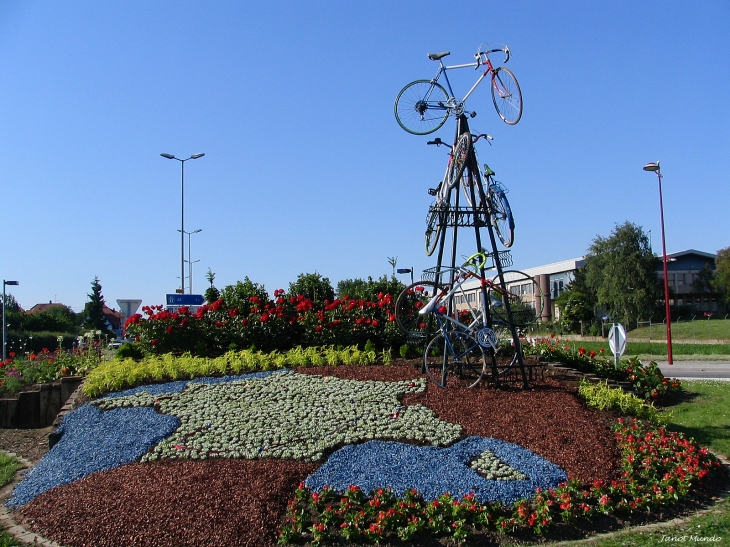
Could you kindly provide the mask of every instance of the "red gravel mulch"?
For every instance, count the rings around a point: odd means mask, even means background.
[[[58,487],[39,496],[16,513],[28,528],[67,547],[188,547],[205,545],[211,547],[264,546],[275,545],[278,525],[297,484],[321,464],[276,460],[222,460],[174,461],[136,463],[92,475],[75,483]],[[422,404],[432,409],[443,419],[462,425],[466,435],[488,436],[519,444],[560,465],[571,475],[586,481],[615,479],[619,458],[614,439],[603,415],[588,410],[568,391],[556,382],[538,382],[528,391],[481,388],[469,389],[454,387],[444,390],[429,383],[426,393],[407,395],[404,404]],[[302,369],[298,372],[368,380],[407,380],[420,376],[412,366],[340,366]]]

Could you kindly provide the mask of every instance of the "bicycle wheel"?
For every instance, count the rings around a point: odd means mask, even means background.
[[[441,233],[440,211],[436,206],[432,206],[429,210],[427,217],[427,226],[425,234],[425,251],[427,256],[431,256],[435,249]]]
[[[406,287],[400,294],[396,300],[395,309],[395,317],[398,327],[411,339],[421,340],[423,342],[438,332],[439,326],[432,313],[422,315],[418,312],[445,286],[431,281],[419,281]]]
[[[458,139],[452,150],[452,155],[447,174],[447,184],[448,190],[452,188],[458,183],[463,173],[469,158],[472,146],[472,138],[470,133],[467,132],[462,134]]]
[[[417,80],[404,87],[397,96],[394,107],[395,117],[400,126],[408,132],[417,135],[424,135],[432,133],[441,127],[446,121],[449,112],[446,106],[448,96],[445,90],[440,84],[426,80]]]
[[[503,191],[498,188],[493,188],[490,194],[491,218],[496,231],[499,238],[507,249],[511,247],[514,241],[514,228],[515,226],[509,203]]]
[[[510,125],[514,125],[518,123],[521,117],[523,108],[521,91],[518,83],[512,72],[508,69],[504,67],[499,67],[494,72],[492,76],[492,84],[491,89],[493,102],[498,114],[504,122]]]
[[[437,386],[445,388],[449,379],[457,379],[457,385],[464,385],[468,387],[472,387],[478,384],[484,374],[487,365],[484,350],[480,344],[468,333],[461,331],[449,331],[437,334],[429,343],[424,354],[424,362],[427,374]]]
[[[515,270],[506,270],[502,272],[505,283],[502,285],[498,275],[491,280],[490,297],[490,304],[492,317],[506,324],[518,327],[523,327],[535,322],[541,317],[544,306],[544,296],[539,284],[534,278],[523,272]]]

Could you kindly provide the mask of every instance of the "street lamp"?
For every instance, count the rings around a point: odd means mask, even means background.
[[[197,233],[202,232],[202,229],[198,229],[192,232],[183,232],[188,235],[189,242],[188,249],[188,260],[187,260],[189,267],[189,273],[188,277],[189,281],[189,294],[192,294],[193,286],[193,271],[192,264],[195,262],[199,262],[199,260],[193,261],[191,251],[191,236]]]
[[[6,285],[14,286],[19,285],[19,281],[9,281],[3,280],[3,291],[2,314],[2,320],[3,324],[2,331],[3,339],[2,358],[4,363],[6,359],[6,340],[7,336],[6,309],[6,293],[5,289]]]
[[[181,162],[181,239],[181,289],[177,292],[184,293],[184,264],[185,260],[184,255],[184,237],[185,233],[184,228],[184,163],[191,159],[197,159],[204,156],[204,153],[197,153],[190,156],[189,158],[183,159],[178,158],[171,154],[161,153],[161,156],[167,159],[173,159]]]
[[[660,207],[661,229],[662,239],[663,261],[664,288],[665,298],[666,329],[668,360],[669,365],[673,364],[672,342],[671,331],[671,323],[668,279],[665,237],[662,192],[662,176],[660,170],[660,161],[655,162],[651,162],[647,164],[642,168],[646,171],[656,172],[658,178]]]

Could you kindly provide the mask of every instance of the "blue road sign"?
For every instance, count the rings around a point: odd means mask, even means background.
[[[169,306],[198,306],[203,304],[205,300],[203,295],[191,294],[166,294],[166,304]]]

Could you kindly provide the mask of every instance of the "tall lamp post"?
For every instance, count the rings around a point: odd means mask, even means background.
[[[192,266],[194,262],[198,262],[200,260],[193,261],[191,251],[191,236],[197,233],[202,232],[202,229],[198,229],[192,232],[183,232],[188,235],[189,242],[188,249],[188,257],[189,273],[188,277],[189,281],[189,294],[192,294],[193,286],[193,266]]]
[[[658,179],[660,207],[661,228],[662,240],[663,262],[664,288],[665,298],[666,327],[668,362],[669,366],[673,364],[672,342],[671,331],[671,322],[667,262],[664,223],[662,189],[662,176],[660,170],[660,161],[647,163],[643,168],[646,171],[656,172]]]
[[[184,163],[191,159],[197,159],[204,156],[204,153],[197,153],[190,156],[189,158],[183,159],[178,158],[171,154],[161,153],[161,156],[167,159],[172,159],[181,162],[181,239],[181,288],[179,292],[184,294],[184,281],[185,277],[184,272],[184,265],[185,261],[184,252],[184,237],[185,233],[184,228]]]
[[[3,291],[2,314],[2,320],[3,324],[2,329],[2,335],[3,337],[2,342],[3,346],[2,351],[2,357],[4,363],[7,357],[6,352],[7,325],[6,320],[6,293],[5,288],[7,284],[12,286],[19,285],[19,281],[9,281],[3,280]]]

